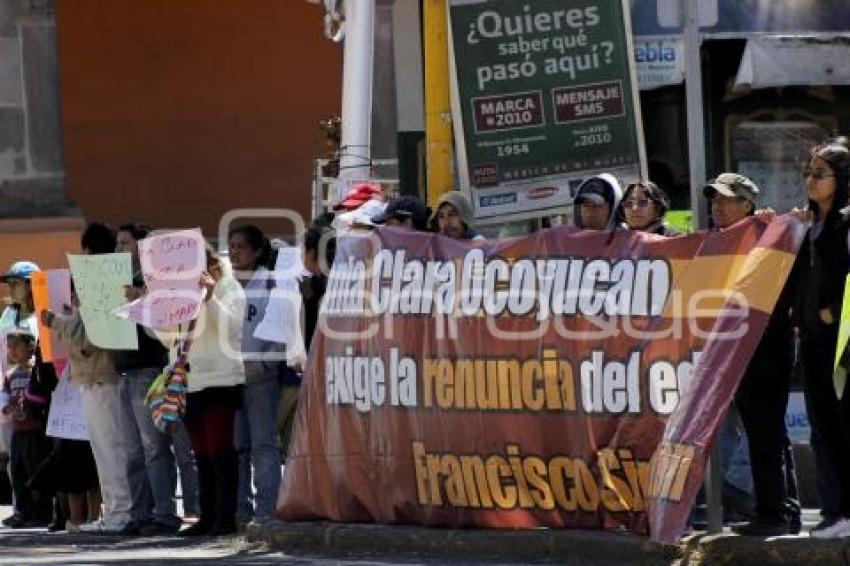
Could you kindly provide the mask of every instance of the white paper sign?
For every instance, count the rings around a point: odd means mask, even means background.
[[[271,290],[264,316],[262,320],[255,329],[254,336],[263,340],[290,345],[296,335],[300,334],[297,322],[300,320],[300,307],[301,297],[297,290],[293,292],[290,284],[281,289],[279,282],[277,287]]]
[[[63,375],[53,393],[49,410],[46,434],[52,437],[75,440],[89,440],[84,415],[82,397],[79,387],[69,379],[67,375]]]
[[[285,344],[287,361],[291,364],[302,363],[306,355],[300,323],[302,302],[298,279],[304,271],[300,248],[279,248],[274,272],[275,288],[271,290],[264,317],[255,329],[254,336],[266,341]]]
[[[300,277],[304,274],[305,268],[302,260],[301,249],[296,247],[283,247],[278,249],[274,274],[276,281],[282,281]]]

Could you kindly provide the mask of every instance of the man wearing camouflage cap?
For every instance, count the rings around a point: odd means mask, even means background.
[[[759,190],[755,183],[745,176],[734,173],[722,173],[707,184],[703,190],[704,196],[709,200],[711,215],[715,229],[723,230],[754,213]]]
[[[749,452],[756,502],[756,519],[733,528],[740,535],[771,536],[797,533],[800,528],[800,510],[796,499],[797,491],[795,474],[786,474],[786,467],[790,462],[787,452],[790,448],[785,423],[785,413],[789,396],[792,367],[790,354],[793,350],[793,338],[790,316],[790,294],[783,290],[761,339],[741,381],[735,396],[735,403],[749,441]],[[722,231],[755,213],[759,189],[753,181],[742,175],[734,173],[723,173],[710,181],[703,189],[704,196],[709,200],[714,229]]]

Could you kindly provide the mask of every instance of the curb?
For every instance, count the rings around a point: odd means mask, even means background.
[[[818,564],[845,565],[850,564],[850,540],[846,539],[825,540],[799,536],[761,538],[755,537],[743,537],[730,534],[694,535],[684,541],[686,564],[727,565],[753,564],[764,565]]]
[[[290,523],[273,522],[262,525],[248,525],[245,538],[252,542],[264,542],[289,554],[374,558],[378,557],[498,560],[512,562],[555,562],[561,564],[669,564],[683,557],[682,548],[655,544],[642,537],[625,533],[584,530],[559,530],[555,529],[513,530],[453,529],[365,524],[341,524],[322,522],[296,522]]]

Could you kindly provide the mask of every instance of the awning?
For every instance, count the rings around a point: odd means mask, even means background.
[[[748,40],[733,88],[733,92],[745,92],[756,89],[790,86],[850,85],[850,35],[832,36],[774,36],[754,37]]]

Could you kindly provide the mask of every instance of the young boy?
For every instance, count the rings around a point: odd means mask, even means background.
[[[6,374],[4,389],[8,397],[8,404],[1,410],[11,421],[13,429],[10,451],[13,490],[18,511],[8,523],[11,528],[29,528],[46,526],[50,521],[52,508],[50,496],[43,495],[30,489],[27,484],[39,466],[50,453],[52,446],[44,431],[48,401],[30,392],[30,380],[34,367],[35,338],[25,330],[15,329],[7,334],[7,344],[10,367]]]

